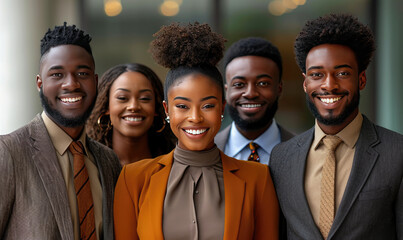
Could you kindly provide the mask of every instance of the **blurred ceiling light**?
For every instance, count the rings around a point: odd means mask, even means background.
[[[179,5],[176,1],[170,0],[166,0],[168,1],[165,1],[161,4],[160,9],[161,14],[165,16],[174,16],[178,14],[179,10]]]
[[[297,5],[294,1],[296,0],[283,0],[283,4],[285,8],[286,7],[288,9],[294,9],[298,6]]]
[[[304,5],[306,2],[306,0],[291,0],[297,5]]]
[[[279,16],[285,13],[287,9],[284,5],[284,3],[283,2],[279,0],[276,0],[269,3],[268,8],[270,13],[275,16]]]
[[[120,14],[122,10],[122,7],[121,0],[104,0],[104,10],[107,16],[111,17],[116,16]]]

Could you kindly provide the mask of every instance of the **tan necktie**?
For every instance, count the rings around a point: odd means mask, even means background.
[[[249,143],[249,147],[251,151],[251,152],[248,158],[248,161],[253,161],[260,162],[260,158],[257,152],[257,150],[259,147],[259,145],[253,142],[251,142]]]
[[[96,239],[95,226],[95,222],[93,202],[89,178],[87,170],[85,166],[85,161],[84,149],[82,143],[78,141],[70,143],[69,149],[73,155],[74,177],[74,183],[76,192],[78,208],[79,215],[80,235],[80,239]]]
[[[332,225],[334,219],[335,213],[335,176],[336,166],[335,151],[337,147],[342,141],[341,139],[336,136],[328,135],[323,138],[323,142],[327,150],[326,159],[322,170],[321,191],[320,207],[319,226],[322,236],[326,239],[328,235]]]

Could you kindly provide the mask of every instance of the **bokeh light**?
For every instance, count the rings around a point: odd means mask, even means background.
[[[111,17],[116,16],[120,14],[122,10],[122,5],[120,0],[105,0],[104,3],[104,10],[107,16]]]

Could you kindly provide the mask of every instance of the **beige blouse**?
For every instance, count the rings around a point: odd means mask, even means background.
[[[164,239],[169,240],[191,240],[223,239],[224,231],[225,206],[224,191],[223,169],[219,151],[217,147],[207,151],[190,151],[182,149],[177,146],[174,152],[174,159],[167,186],[167,190],[164,201],[163,224],[163,229]]]

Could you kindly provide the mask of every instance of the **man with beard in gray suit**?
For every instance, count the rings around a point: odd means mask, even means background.
[[[296,59],[304,77],[303,88],[305,92],[308,106],[316,120],[314,127],[286,142],[278,145],[273,149],[269,166],[281,208],[287,222],[286,226],[288,239],[367,239],[403,239],[403,136],[376,125],[359,111],[360,91],[366,87],[366,70],[374,51],[374,38],[370,29],[351,15],[339,14],[331,14],[307,22],[297,38],[295,44]]]
[[[40,71],[36,78],[36,83],[44,111],[36,116],[30,123],[11,133],[0,137],[0,239],[61,239],[65,240],[92,239],[113,239],[113,207],[114,187],[121,169],[117,158],[113,151],[87,137],[85,131],[85,122],[90,114],[96,100],[98,78],[95,72],[95,65],[90,45],[91,37],[74,26],[56,26],[53,30],[49,30],[41,41]]]
[[[242,160],[246,160],[257,161],[267,165],[272,148],[279,143],[290,139],[293,135],[276,123],[274,116],[277,110],[278,104],[278,100],[282,92],[282,62],[279,50],[270,42],[264,39],[255,37],[240,39],[228,48],[224,57],[226,84],[225,83],[227,108],[233,121],[231,125],[227,127],[217,134],[215,141],[218,147],[227,155]]]

